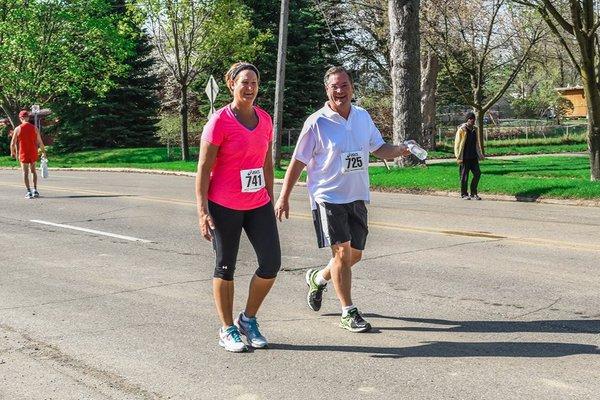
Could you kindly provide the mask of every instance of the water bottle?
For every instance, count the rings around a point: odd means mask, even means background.
[[[408,140],[403,143],[408,147],[408,148],[411,153],[419,159],[424,161],[427,157],[427,151],[420,147],[416,141],[412,140]]]
[[[42,156],[41,160],[40,161],[40,166],[41,174],[42,178],[48,178],[49,174],[48,169],[48,161],[46,157]]]

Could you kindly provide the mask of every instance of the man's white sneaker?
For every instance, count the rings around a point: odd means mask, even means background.
[[[220,328],[219,331],[219,345],[228,351],[233,352],[243,352],[247,350],[246,346],[243,342],[241,338],[240,333],[234,324],[226,329]]]
[[[240,313],[233,323],[238,327],[240,333],[246,337],[248,344],[255,348],[265,348],[268,346],[268,342],[264,336],[263,337],[258,328],[259,326],[255,317],[251,318],[247,318],[247,321],[243,317],[244,313],[240,311]]]

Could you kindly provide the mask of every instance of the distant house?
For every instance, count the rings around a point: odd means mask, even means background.
[[[564,87],[555,89],[561,96],[570,101],[573,105],[573,110],[568,110],[565,116],[570,118],[574,118],[587,117],[587,106],[586,101],[584,95],[584,91],[583,87],[579,86],[572,87]]]

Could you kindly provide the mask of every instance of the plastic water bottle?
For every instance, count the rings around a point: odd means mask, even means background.
[[[417,142],[413,140],[408,140],[403,143],[408,147],[408,148],[411,153],[421,160],[425,160],[427,157],[427,151],[419,146]]]
[[[40,166],[41,174],[42,178],[48,178],[49,174],[48,169],[48,162],[47,158],[42,156],[41,160],[40,161]]]

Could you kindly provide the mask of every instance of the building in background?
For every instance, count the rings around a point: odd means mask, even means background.
[[[570,101],[573,105],[573,109],[566,112],[565,117],[570,118],[587,118],[587,106],[586,101],[584,95],[584,91],[582,86],[575,86],[573,87],[568,87],[556,88],[556,91],[564,98]]]

